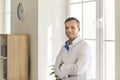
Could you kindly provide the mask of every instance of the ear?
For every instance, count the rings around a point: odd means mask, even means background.
[[[80,27],[78,25],[78,29],[80,32]]]

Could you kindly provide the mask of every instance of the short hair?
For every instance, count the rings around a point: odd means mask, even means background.
[[[79,28],[80,24],[80,23],[78,19],[74,17],[70,17],[66,19],[64,23],[68,22],[69,21],[75,20],[78,25]]]

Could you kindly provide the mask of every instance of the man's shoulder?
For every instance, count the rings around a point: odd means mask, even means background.
[[[83,48],[84,47],[90,47],[89,43],[85,40],[83,39],[82,39],[78,42],[78,46]]]
[[[78,43],[79,44],[88,45],[88,42],[83,39],[80,39]]]

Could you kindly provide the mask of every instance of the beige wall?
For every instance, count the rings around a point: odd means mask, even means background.
[[[29,63],[30,73],[29,71],[30,77],[28,78],[32,78],[29,80],[38,80],[38,0],[11,0],[11,33],[25,33],[30,34],[30,45],[29,52],[30,56],[29,54],[30,58],[30,65]],[[25,6],[25,17],[23,21],[19,21],[17,17],[17,6],[20,1],[24,1],[23,2]]]
[[[11,33],[26,33],[30,34],[30,67],[29,65],[30,71],[30,79],[28,80],[49,80],[47,77],[48,60],[50,59],[49,54],[53,55],[52,56],[52,63],[54,63],[56,56],[58,53],[60,48],[64,41],[64,25],[63,23],[66,17],[66,0],[11,0]],[[23,21],[19,21],[17,17],[17,5],[19,1],[23,1],[23,2],[25,6],[26,11],[25,18]],[[49,36],[52,35],[51,37]],[[49,46],[50,45],[52,46]]]
[[[115,62],[116,66],[115,64],[116,68],[115,66],[116,70],[115,69],[116,73],[115,71],[116,77],[115,75],[116,79],[114,80],[120,80],[120,0],[114,0],[116,1],[115,4],[115,18],[116,24],[115,22],[116,28],[115,27],[116,31],[115,30],[116,34],[116,37],[115,35],[116,39],[116,64]]]

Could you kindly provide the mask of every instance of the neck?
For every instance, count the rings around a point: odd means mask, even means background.
[[[69,45],[72,45],[72,41],[75,39],[69,39]]]
[[[69,45],[72,45],[72,41],[69,41]]]

